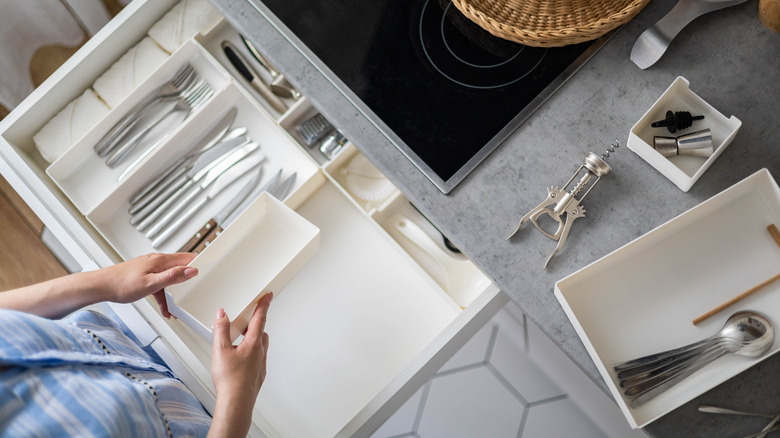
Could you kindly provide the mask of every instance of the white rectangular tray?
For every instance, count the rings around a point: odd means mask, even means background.
[[[628,421],[635,428],[643,427],[658,418],[775,353],[780,348],[778,340],[766,355],[756,358],[731,355],[717,360],[638,408],[631,408],[618,388],[613,366],[631,359],[685,345],[716,333],[731,314],[739,310],[756,310],[766,315],[774,325],[780,324],[780,282],[768,286],[696,326],[691,323],[693,319],[780,272],[780,250],[765,228],[772,223],[780,225],[780,190],[768,170],[764,169],[608,255],[556,283],[555,294],[575,328]]]
[[[166,288],[166,297],[171,313],[178,317],[206,339],[211,340],[212,336],[211,328],[218,308],[222,307],[231,321],[231,339],[235,340],[247,327],[259,299],[268,292],[278,293],[286,285],[317,251],[319,244],[319,229],[265,191],[231,226],[224,230],[189,266],[198,268],[199,273],[193,280]]]

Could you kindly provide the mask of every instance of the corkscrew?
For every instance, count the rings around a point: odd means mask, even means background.
[[[525,223],[529,221],[544,235],[558,242],[556,247],[545,263],[544,270],[553,257],[562,250],[573,223],[577,219],[585,216],[585,210],[581,203],[601,178],[611,172],[611,167],[604,161],[620,147],[620,141],[616,140],[600,157],[592,152],[588,152],[583,163],[562,188],[553,186],[547,188],[548,194],[546,199],[521,218],[519,225],[507,239],[508,240],[518,233]],[[538,224],[537,219],[544,213],[559,224],[555,233],[549,233]],[[575,185],[568,192],[567,189],[579,175],[582,175]],[[581,197],[576,197],[585,189]]]

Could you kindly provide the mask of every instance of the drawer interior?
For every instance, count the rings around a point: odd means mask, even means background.
[[[295,127],[319,112],[305,97],[284,100],[288,107],[284,113],[275,112],[230,66],[220,47],[225,39],[242,49],[240,36],[224,21],[187,42],[126,100],[112,110],[59,159],[49,165],[37,151],[32,138],[45,123],[87,87],[146,32],[176,1],[135,1],[21,106],[1,132],[3,153],[15,155],[34,176],[42,200],[57,217],[67,216],[83,226],[91,241],[104,251],[98,259],[116,262],[153,251],[174,252],[238,192],[242,179],[213,199],[164,245],[154,249],[150,240],[129,223],[128,198],[200,138],[231,108],[238,109],[234,126],[246,126],[248,137],[258,142],[265,157],[263,182],[282,169],[285,175],[297,173],[297,181],[285,203],[320,229],[320,250],[287,286],[275,295],[266,331],[273,337],[267,379],[255,409],[255,422],[266,434],[297,437],[335,435],[409,367],[425,348],[446,330],[480,294],[494,288],[488,278],[460,253],[447,247],[442,236],[350,142],[331,158],[304,144]],[[93,145],[132,107],[184,62],[191,62],[213,82],[216,94],[128,173],[124,168],[108,170],[93,152]],[[213,394],[209,376],[211,345],[179,320],[165,321],[158,313],[143,315],[156,327],[165,326],[175,337],[165,340],[183,357],[198,358],[187,366]],[[468,297],[453,297],[448,268],[441,258],[451,259],[467,276]],[[412,235],[398,230],[400,216],[423,234]],[[271,78],[255,66],[265,81]]]

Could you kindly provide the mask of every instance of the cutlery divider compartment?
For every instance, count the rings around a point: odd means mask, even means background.
[[[325,165],[324,169],[327,175],[344,191],[345,195],[370,216],[383,209],[401,195],[400,191],[388,180],[383,176],[382,186],[389,193],[374,200],[368,200],[362,199],[350,190],[347,179],[346,170],[349,165],[353,160],[358,159],[362,160],[366,157],[351,143],[347,143],[342,151],[331,161]],[[377,169],[377,174],[381,175]]]
[[[129,223],[128,201],[142,186],[198,142],[229,109],[234,107],[238,110],[232,127],[247,127],[247,138],[259,145],[259,149],[252,154],[264,154],[262,178],[259,185],[269,181],[279,170],[283,170],[283,179],[297,171],[296,183],[292,190],[288,205],[295,206],[296,200],[310,191],[308,181],[320,174],[317,167],[284,131],[279,129],[269,117],[244,90],[232,83],[227,86],[199,113],[191,121],[193,127],[206,127],[206,129],[182,129],[131,175],[96,206],[87,216],[91,223],[122,257],[126,259],[154,251],[175,252],[197,231],[236,195],[244,182],[249,182],[249,175],[245,175],[229,186],[208,203],[160,248],[153,248],[149,239]],[[209,188],[198,197],[205,197]],[[300,195],[296,194],[300,190],[305,192]]]
[[[252,71],[257,74],[258,79],[265,84],[270,84],[272,79],[271,75],[251,54],[241,39],[239,34],[225,19],[205,34],[196,36],[195,40],[231,75],[238,84],[247,91],[274,120],[279,121],[292,111],[305,97],[297,99],[279,97],[287,105],[287,110],[281,114],[272,108],[265,98],[259,93],[238,73],[225,54],[222,47],[222,41],[229,41],[250,65]]]
[[[51,178],[82,213],[87,214],[109,193],[122,183],[118,179],[130,165],[150,146],[149,142],[144,142],[118,167],[111,169],[105,162],[106,158],[98,157],[93,148],[108,131],[137,104],[174,76],[185,64],[190,63],[201,78],[209,82],[215,95],[196,109],[178,126],[174,127],[163,144],[145,158],[135,171],[144,163],[155,158],[158,152],[178,133],[187,129],[196,117],[214,103],[215,98],[229,83],[228,76],[206,56],[200,47],[189,41],[181,47],[156,71],[117,107],[110,111],[106,117],[63,155],[49,166],[46,171]]]

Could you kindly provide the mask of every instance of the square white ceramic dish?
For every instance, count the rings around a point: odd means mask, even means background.
[[[690,90],[690,82],[680,75],[632,128],[629,135],[627,146],[669,179],[683,191],[687,192],[735,137],[742,123],[735,115],[727,118],[703,99]],[[711,129],[714,152],[709,158],[683,156],[665,157],[655,150],[653,143],[653,136],[677,137],[707,128]],[[664,119],[667,111],[689,111],[692,116],[705,115],[703,120],[694,121],[691,127],[676,131],[673,135],[665,128],[651,128],[652,122]]]
[[[773,283],[694,327],[692,320],[780,272],[780,250],[766,229],[769,224],[780,224],[780,189],[768,171],[764,169],[586,267],[557,282],[555,286],[555,294],[584,344],[628,421],[635,428],[642,427],[776,352],[780,347],[777,339],[767,354],[757,359],[733,355],[720,358],[640,407],[632,408],[618,387],[612,366],[631,359],[681,346],[707,337],[717,332],[732,313],[741,310],[756,310],[766,315],[774,325],[780,324],[780,283]]]
[[[199,274],[192,280],[167,288],[166,295],[170,311],[207,340],[212,340],[212,325],[218,308],[222,307],[231,321],[231,339],[235,340],[247,327],[259,299],[270,291],[278,294],[316,252],[319,246],[319,229],[266,192],[261,195],[253,204],[190,264],[199,269]]]

